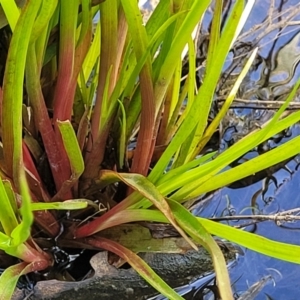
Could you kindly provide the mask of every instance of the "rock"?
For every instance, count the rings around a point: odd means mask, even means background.
[[[74,300],[95,300],[122,299],[141,300],[157,294],[155,290],[131,268],[127,269],[118,269],[108,263],[107,252],[101,252],[92,257],[91,264],[95,272],[91,278],[78,282],[67,282],[55,280],[42,281],[38,282],[34,289],[34,293],[29,298],[33,300]],[[183,254],[165,253],[145,253],[140,255],[155,271],[159,275],[172,287],[177,287],[188,283],[202,274],[213,270],[211,260],[208,253],[201,247],[198,251],[190,250]],[[14,295],[13,300],[23,300],[25,295],[19,290]],[[225,255],[227,260],[234,259],[236,253],[230,252],[227,249]]]

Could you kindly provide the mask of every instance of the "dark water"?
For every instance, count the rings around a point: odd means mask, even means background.
[[[298,79],[300,74],[300,4],[297,0],[270,1],[257,1],[254,7],[234,50],[229,54],[224,71],[225,83],[231,77],[235,78],[244,64],[246,55],[255,47],[259,47],[257,58],[251,71],[242,84],[238,96],[243,99],[284,101],[287,94]],[[196,215],[209,218],[233,215],[251,215],[254,205],[256,214],[270,215],[295,208],[300,207],[300,171],[298,167],[300,156],[287,163],[287,168],[283,167],[275,173],[268,176],[275,176],[270,182],[264,195],[260,192],[265,181],[260,181],[239,189],[227,187],[216,192],[208,203],[204,205],[199,204],[193,211]],[[300,265],[285,262],[265,256],[243,248],[244,254],[239,256],[235,265],[230,267],[230,275],[235,298],[248,299],[300,299]],[[274,240],[300,245],[300,222],[275,224],[275,221],[267,221],[254,224],[250,221],[227,221],[231,226],[240,226],[250,223],[244,229]],[[272,117],[272,112],[259,109],[253,109],[238,107],[231,110],[230,120],[232,127],[241,126],[238,130],[245,134],[256,128],[249,128],[250,121],[254,119],[259,122],[264,118]],[[213,293],[209,293],[204,297],[194,291],[206,280],[201,278],[200,281],[189,287],[184,287],[182,291],[187,293],[191,288],[195,289],[189,295],[188,299],[216,299]],[[229,147],[228,142],[234,143],[239,137],[227,131],[225,121],[221,134],[223,138],[224,148]],[[208,12],[203,22],[202,31],[203,35],[207,34],[211,18],[211,12]],[[290,129],[289,135],[295,136],[300,134],[299,124]],[[268,142],[268,147],[272,148],[288,139],[284,138],[277,141],[273,140]],[[257,152],[247,153],[248,158],[255,156]],[[231,121],[235,118],[239,120],[239,126]],[[243,294],[250,288],[250,295]],[[233,1],[225,1],[230,7]],[[240,124],[241,119],[245,121],[245,125]],[[299,95],[294,101],[300,101]],[[212,280],[212,274],[206,281]],[[223,14],[226,18],[226,9]]]
[[[296,279],[300,277],[300,266],[295,264],[285,262],[262,255],[250,250],[244,249],[244,255],[239,257],[238,262],[231,270],[231,278],[233,283],[233,289],[236,294],[240,295],[248,289],[251,285],[260,280],[264,276],[271,275],[274,281],[269,281],[258,295],[254,299],[266,299],[266,293],[273,299],[299,299],[299,295],[300,282]],[[257,213],[264,215],[273,214],[295,208],[300,207],[300,171],[295,171],[296,161],[291,161],[287,166],[295,172],[291,174],[285,170],[280,170],[274,174],[280,187],[276,188],[274,182],[270,185],[264,200],[262,199],[261,194],[257,197],[256,205]],[[241,189],[235,189],[225,188],[217,192],[210,204],[203,209],[200,208],[197,212],[199,215],[209,217],[235,215],[252,215],[251,208],[253,204],[251,200],[253,196],[262,186],[262,182],[258,182],[248,187]],[[282,223],[281,226],[276,225],[274,221],[267,221],[252,225],[248,225],[245,229],[271,239],[287,243],[300,244],[299,233],[300,235],[300,222],[290,223]],[[231,226],[236,226],[253,222],[249,221],[232,221],[228,222]]]
[[[243,83],[238,96],[245,99],[276,100],[285,100],[286,94],[299,77],[300,43],[300,5],[298,1],[287,1],[257,1],[244,30],[243,38],[239,41],[242,45],[247,42],[252,48],[259,45],[258,59],[250,74]],[[253,206],[255,205],[257,214],[273,214],[295,208],[300,207],[300,172],[297,168],[299,156],[287,164],[288,170],[283,168],[272,175],[276,178],[275,182],[271,180],[265,195],[258,191],[262,189],[263,181],[238,189],[224,188],[217,192],[208,205],[198,207],[193,213],[201,216],[210,217],[219,217],[229,215],[251,215]],[[261,285],[261,291],[245,299],[300,299],[299,293],[300,289],[300,266],[275,259],[244,249],[244,255],[240,256],[237,263],[230,271],[233,288],[237,298],[250,288],[254,284],[267,278]],[[300,245],[300,222],[276,224],[273,220],[250,225],[244,229],[277,241]],[[262,114],[262,110],[244,109],[239,108],[232,111],[236,116],[244,119],[251,118],[256,114]],[[236,58],[232,55],[227,63],[225,72],[239,72],[239,66],[232,70],[232,66]],[[228,221],[230,225],[235,226],[252,222],[248,221]],[[295,125],[291,130],[292,136],[300,135],[299,126]],[[257,28],[252,34],[246,34],[256,23]],[[269,19],[272,19],[272,24],[261,25]],[[274,8],[271,14],[270,6],[273,2]],[[271,147],[276,147],[276,143],[272,142]],[[207,296],[207,299],[215,299],[211,296]],[[294,101],[299,101],[298,95]],[[249,157],[254,155],[250,153]]]

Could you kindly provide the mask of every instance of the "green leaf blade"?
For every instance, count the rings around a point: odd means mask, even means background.
[[[24,76],[27,52],[30,40],[30,37],[33,25],[41,3],[41,0],[27,2],[22,11],[13,34],[8,53],[8,54],[3,83],[2,125],[2,127],[6,129],[2,131],[3,153],[5,160],[7,174],[13,178],[16,183],[18,182],[19,172],[22,159],[22,112],[23,90]]]
[[[22,198],[22,202],[20,210],[21,215],[22,219],[20,223],[14,229],[11,234],[12,239],[12,243],[15,247],[27,241],[31,234],[31,227],[33,223],[34,219],[34,217],[30,207],[31,205],[31,198],[25,175],[25,172],[22,168],[20,171],[20,176],[19,180],[20,184]]]
[[[11,205],[10,199],[9,199],[2,181],[2,179],[0,179],[0,197],[1,195],[0,202],[1,207],[0,212],[0,221],[5,233],[9,236],[14,229],[18,224],[18,222],[14,211]]]
[[[86,200],[87,199],[73,199],[71,200],[66,200],[62,202],[41,203],[37,202],[38,203],[31,203],[31,207],[30,205],[32,211],[47,210],[73,210],[82,209],[86,208],[88,203]]]
[[[126,248],[117,243],[107,239],[98,237],[96,238],[86,238],[87,242],[93,245],[107,250],[112,252],[116,254],[122,258],[130,264],[139,274],[143,278],[157,290],[169,299],[176,300],[181,300],[185,299],[179,295],[158,276],[150,267],[146,262],[141,259],[138,255]]]
[[[84,163],[80,148],[78,144],[77,138],[73,128],[69,120],[65,121],[57,121],[58,127],[62,136],[63,141],[65,149],[67,153],[70,163],[73,175],[77,180],[83,172],[84,170]]]
[[[258,235],[238,229],[234,228],[230,226],[219,223],[206,219],[201,218],[197,218],[199,223],[201,223],[206,229],[210,233],[238,244],[247,248],[265,255],[286,261],[294,263],[300,264],[300,258],[299,254],[300,250],[300,246],[274,241]]]
[[[117,178],[122,181],[148,199],[164,214],[169,221],[186,240],[195,250],[197,247],[187,236],[184,232],[178,225],[174,218],[173,214],[169,207],[168,203],[155,187],[148,179],[143,176],[139,174],[134,174],[118,173],[111,171],[106,171],[103,176],[113,177]]]
[[[168,202],[175,216],[176,220],[181,227],[197,242],[205,247],[205,248],[210,254],[212,258],[219,288],[220,294],[222,299],[233,299],[230,281],[225,260],[221,250],[215,241],[206,229],[206,228],[199,224],[195,216],[194,216],[180,204],[175,201],[169,200]]]

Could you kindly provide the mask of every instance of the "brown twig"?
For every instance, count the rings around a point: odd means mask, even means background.
[[[274,221],[276,224],[284,222],[291,222],[295,221],[300,220],[300,211],[300,207],[281,212],[271,215],[242,215],[226,216],[222,217],[212,218],[209,220],[218,221],[222,221],[241,220],[253,220],[261,222],[262,221]]]
[[[285,102],[286,101],[268,100],[251,100],[249,99],[235,98],[231,106],[231,108],[249,108],[262,109],[275,110],[280,108]],[[290,110],[299,110],[300,108],[300,102],[290,102],[288,107],[285,109]],[[224,97],[220,97],[216,100],[220,103],[225,102],[225,98]]]

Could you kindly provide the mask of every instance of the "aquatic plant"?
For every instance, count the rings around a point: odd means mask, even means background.
[[[0,1],[6,17],[1,21],[3,41],[9,52],[1,51],[2,68],[0,101],[1,125],[0,193],[1,249],[11,256],[19,258],[22,262],[7,268],[0,277],[0,299],[10,299],[20,275],[46,269],[54,263],[52,255],[40,247],[36,238],[40,232],[55,240],[59,235],[66,245],[79,248],[90,247],[113,252],[129,263],[141,276],[169,299],[181,299],[136,253],[113,240],[101,237],[101,230],[129,222],[144,221],[171,223],[194,250],[201,244],[211,254],[222,299],[233,299],[224,257],[212,235],[219,236],[254,250],[277,258],[299,263],[298,246],[279,243],[192,215],[182,204],[187,201],[259,171],[298,154],[299,136],[278,147],[239,166],[226,168],[245,153],[279,132],[300,120],[299,111],[281,119],[282,113],[294,96],[299,84],[296,85],[284,104],[265,127],[259,128],[222,153],[206,153],[202,151],[212,136],[229,107],[256,54],[256,50],[251,54],[218,115],[208,125],[208,118],[217,85],[228,53],[242,28],[251,8],[252,2],[236,1],[222,29],[222,1],[216,1],[210,35],[205,74],[199,90],[195,86],[196,67],[195,48],[192,33],[203,17],[210,4],[208,0],[192,0],[160,1],[147,23],[143,25],[143,20],[136,0],[109,0],[103,1],[27,0],[21,10],[14,1]],[[181,78],[183,52],[186,46],[189,68],[187,78],[182,85]],[[68,210],[77,209],[76,213],[59,214],[54,210]],[[73,224],[65,227],[62,237],[60,230],[66,221]],[[95,21],[98,12],[101,16]]]

